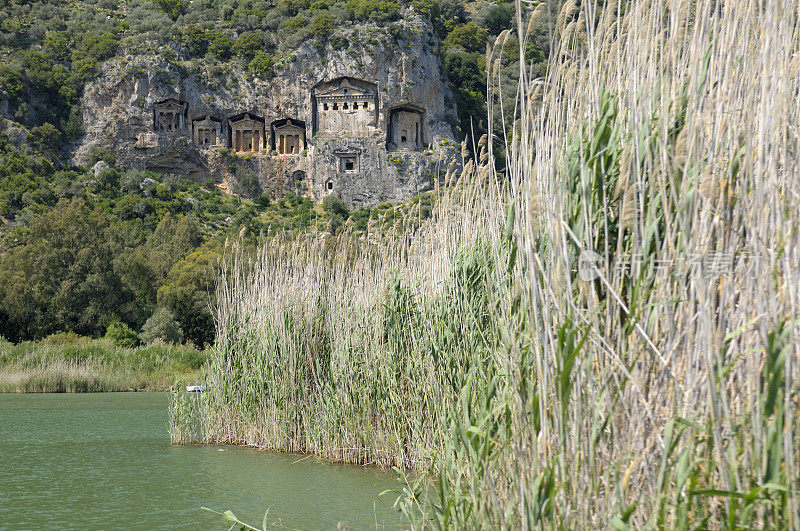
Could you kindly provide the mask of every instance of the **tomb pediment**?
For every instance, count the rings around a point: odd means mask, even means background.
[[[289,125],[275,127],[275,132],[283,134],[295,134],[304,133],[305,129],[297,126]]]
[[[257,117],[253,116],[248,113],[229,118],[229,123],[241,128],[252,127],[263,127],[264,121],[262,118]]]
[[[183,110],[187,105],[186,103],[174,98],[168,98],[168,99],[158,102],[154,104],[155,107],[160,109],[175,110]]]
[[[209,116],[204,117],[195,119],[193,123],[195,127],[203,128],[207,128],[214,129],[219,127],[221,122],[219,119]]]
[[[292,133],[305,132],[305,123],[301,121],[289,118],[287,119],[280,120],[273,122],[272,126],[274,131],[277,132],[290,134]]]
[[[372,98],[375,94],[365,90],[360,89],[356,87],[351,87],[349,88],[336,88],[319,92],[316,97],[325,99],[342,98],[354,99],[363,98]]]
[[[345,77],[319,84],[315,89],[315,96],[318,98],[348,98],[352,99],[361,98],[370,98],[375,96],[377,92],[377,87],[372,83]]]

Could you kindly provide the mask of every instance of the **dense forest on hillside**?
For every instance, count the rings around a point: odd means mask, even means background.
[[[179,65],[200,62],[222,69],[233,65],[258,78],[269,79],[274,64],[303,43],[340,48],[350,45],[335,29],[350,24],[373,23],[391,35],[408,9],[428,17],[441,40],[440,56],[458,113],[457,133],[463,138],[487,130],[485,47],[514,22],[514,4],[455,0],[414,0],[410,4],[393,0],[246,0],[48,1],[18,2],[5,0],[0,3],[0,249],[0,336],[13,341],[39,338],[64,330],[97,337],[112,323],[140,332],[145,326],[179,327],[182,338],[203,346],[214,338],[208,297],[213,285],[213,266],[229,241],[243,240],[245,246],[280,233],[357,231],[363,234],[392,230],[408,211],[419,222],[430,214],[431,195],[419,196],[408,204],[350,211],[338,201],[319,206],[302,197],[271,198],[261,194],[254,176],[245,177],[233,196],[222,193],[211,183],[197,183],[175,175],[160,175],[117,168],[115,154],[96,149],[89,163],[105,162],[95,170],[69,165],[71,145],[81,136],[80,99],[86,83],[98,75],[105,60],[128,54],[158,54]],[[509,103],[514,101],[520,45],[511,37],[505,43],[501,77]],[[548,39],[546,23],[525,48],[535,74],[543,71]]]

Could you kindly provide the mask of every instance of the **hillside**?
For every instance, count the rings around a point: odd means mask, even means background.
[[[430,214],[430,189],[463,162],[457,144],[469,133],[482,134],[486,128],[486,79],[484,45],[512,23],[513,5],[455,0],[402,3],[386,0],[244,2],[167,0],[119,2],[104,0],[97,2],[4,2],[0,7],[3,22],[0,37],[0,334],[13,341],[38,338],[64,330],[98,337],[111,322],[121,321],[137,332],[158,309],[168,309],[188,339],[202,345],[214,337],[208,298],[213,281],[211,267],[227,242],[243,238],[247,246],[276,234],[332,233],[344,230],[381,234],[411,211],[415,224]],[[324,82],[349,75],[377,82],[376,103],[381,112],[375,128],[343,139],[310,132],[312,92]],[[225,122],[239,112],[260,114],[265,126],[261,142],[251,153],[238,153],[220,124],[219,146],[197,146],[193,119],[205,114]],[[393,116],[382,108],[405,102],[427,106],[419,147],[395,150],[386,134]],[[283,118],[309,124],[306,139],[311,148],[280,157],[273,128]],[[158,104],[173,98],[188,109],[180,136],[160,134],[152,117]],[[332,156],[343,172],[312,182],[315,168]],[[360,182],[343,167],[350,153],[365,154],[360,169],[368,178]],[[512,38],[502,78],[513,87],[518,56]],[[531,57],[543,64],[547,24],[529,46]],[[394,207],[387,202],[418,198]]]

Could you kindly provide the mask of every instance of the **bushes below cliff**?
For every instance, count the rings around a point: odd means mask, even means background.
[[[67,169],[52,165],[45,156],[29,155],[14,147],[4,133],[0,133],[0,335],[14,341],[40,338],[59,331],[72,331],[86,336],[101,337],[109,326],[122,324],[139,333],[153,315],[171,311],[183,337],[200,346],[213,340],[213,324],[209,310],[209,295],[213,293],[217,261],[228,240],[251,250],[257,242],[278,235],[349,231],[380,238],[384,234],[406,229],[428,216],[432,199],[429,193],[402,205],[384,204],[350,213],[339,200],[329,199],[326,207],[314,205],[310,199],[290,194],[277,200],[261,195],[254,203],[221,193],[211,181],[203,185],[172,175],[165,176],[139,170],[119,171],[110,166],[95,175],[80,168]],[[114,164],[113,154],[96,149],[90,158]],[[259,184],[254,174],[248,180],[250,187]]]

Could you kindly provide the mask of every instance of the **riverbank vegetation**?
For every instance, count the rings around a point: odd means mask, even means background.
[[[182,346],[156,342],[142,347],[121,346],[124,336],[117,334],[101,339],[93,339],[79,336],[73,333],[59,333],[37,342],[10,343],[0,337],[0,393],[69,392],[103,392],[136,390],[151,391],[165,391],[174,385],[196,383],[200,377],[200,370],[207,360],[208,354],[191,346]]]
[[[301,233],[322,234],[349,231],[363,237],[380,238],[395,231],[395,225],[405,211],[416,210],[419,223],[429,215],[433,197],[427,192],[402,205],[385,204],[351,211],[334,195],[324,205],[314,205],[310,199],[290,194],[274,201],[261,194],[254,201],[224,194],[212,182],[204,185],[175,176],[134,170],[121,172],[109,167],[94,175],[75,171],[51,171],[43,178],[30,169],[33,159],[11,145],[0,135],[0,185],[0,334],[10,341],[26,341],[69,330],[86,336],[101,337],[110,324],[118,321],[139,332],[151,317],[168,311],[179,325],[182,337],[200,346],[213,342],[214,326],[209,308],[215,268],[228,240],[235,240],[240,248],[255,249],[256,245],[279,234],[286,238]],[[9,177],[7,194],[2,193],[4,176]],[[5,214],[15,219],[14,223],[2,221]]]
[[[255,263],[229,254],[217,292],[217,338],[205,376],[210,389],[192,402],[179,392],[172,397],[172,434],[174,442],[218,442],[313,453],[332,460],[393,466],[406,480],[396,504],[417,528],[650,527],[798,527],[800,510],[800,344],[798,340],[800,237],[800,161],[797,157],[799,21],[790,1],[643,0],[625,4],[567,3],[557,18],[557,37],[545,80],[522,68],[516,109],[505,108],[507,174],[497,174],[492,142],[480,141],[477,160],[468,162],[453,200],[439,202],[431,223],[397,241],[365,245],[345,237],[325,246],[312,239],[264,245]],[[502,32],[487,59],[490,94],[495,94],[497,55],[511,34]],[[518,3],[517,34],[524,36],[542,8]]]

